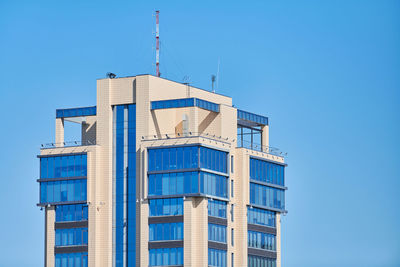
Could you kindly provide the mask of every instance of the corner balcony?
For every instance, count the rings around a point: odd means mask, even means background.
[[[41,145],[40,149],[44,149],[59,148],[68,147],[87,146],[96,145],[96,143],[92,141],[88,140],[84,141],[72,141],[57,143],[49,143],[41,144]]]
[[[170,146],[192,144],[199,143],[217,146],[222,148],[229,149],[235,145],[235,139],[231,139],[220,136],[214,135],[207,133],[192,132],[188,131],[183,133],[159,134],[146,136],[142,136],[141,139],[142,142],[146,143],[146,146],[150,147],[161,146]]]

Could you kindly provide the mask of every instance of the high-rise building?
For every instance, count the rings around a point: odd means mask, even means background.
[[[97,83],[97,105],[93,107],[62,109],[56,110],[55,129],[55,143],[43,145],[40,154],[40,204],[45,213],[45,267],[80,267],[173,266],[270,267],[281,266],[281,214],[285,212],[284,158],[278,150],[269,146],[269,133],[268,118],[238,109],[232,105],[232,98],[150,75],[140,75],[132,77],[99,79]],[[64,141],[64,123],[78,123],[81,128],[81,140],[70,142]]]

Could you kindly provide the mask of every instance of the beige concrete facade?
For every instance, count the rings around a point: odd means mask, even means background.
[[[88,267],[109,267],[116,266],[113,262],[113,248],[115,244],[113,225],[114,218],[113,203],[115,192],[113,170],[115,166],[113,151],[113,105],[136,104],[136,241],[136,266],[149,267],[149,231],[148,220],[149,212],[147,172],[147,148],[154,147],[199,144],[228,152],[229,180],[229,189],[233,180],[233,197],[230,192],[227,201],[227,266],[232,266],[231,257],[233,252],[235,267],[247,267],[248,246],[247,229],[247,208],[250,204],[249,193],[249,158],[255,157],[269,161],[284,164],[284,158],[265,150],[260,151],[238,147],[237,134],[237,109],[232,106],[232,98],[150,75],[142,75],[133,77],[97,80],[97,112],[95,116],[87,116],[82,124],[82,140],[86,145],[88,140],[91,145],[68,147],[62,145],[41,150],[41,156],[86,152],[88,156],[87,193],[87,201],[89,209]],[[183,218],[184,228],[184,266],[201,267],[208,266],[208,196],[202,197],[186,197],[184,201],[184,214]],[[193,97],[219,104],[220,112],[215,112],[197,107],[174,108],[151,110],[151,101],[187,98]],[[54,267],[54,227],[55,217],[54,206],[49,205],[46,209],[46,267]],[[281,266],[281,236],[280,213],[277,212],[276,222],[277,266]],[[55,143],[60,144],[64,143],[64,119],[56,118]],[[269,146],[269,126],[265,125],[261,127],[261,145]],[[231,229],[234,229],[234,241],[232,246]],[[234,164],[231,172],[231,156]],[[234,209],[232,220],[231,216],[232,205]]]

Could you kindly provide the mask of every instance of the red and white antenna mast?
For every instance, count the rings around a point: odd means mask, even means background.
[[[159,77],[160,77],[159,64],[159,49],[160,51],[159,42],[159,10],[157,10],[156,13],[156,76]]]

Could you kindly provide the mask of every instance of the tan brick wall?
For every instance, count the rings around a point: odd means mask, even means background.
[[[55,123],[55,140],[56,146],[61,147],[63,146],[64,138],[64,119],[60,118],[56,118]]]
[[[277,232],[276,241],[277,259],[277,267],[281,267],[281,214],[279,213],[277,213],[276,218],[276,228]]]
[[[202,266],[206,267],[208,263],[208,236],[207,232],[208,226],[208,222],[207,199],[201,198],[187,198],[184,202],[184,267],[195,267]]]
[[[46,244],[46,249],[45,253],[46,255],[46,259],[45,261],[46,267],[54,267],[55,265],[54,251],[55,241],[55,227],[54,229],[55,221],[55,210],[54,206],[50,206],[52,207],[47,207],[45,208],[45,212],[46,220],[45,218],[46,226],[45,230]]]

